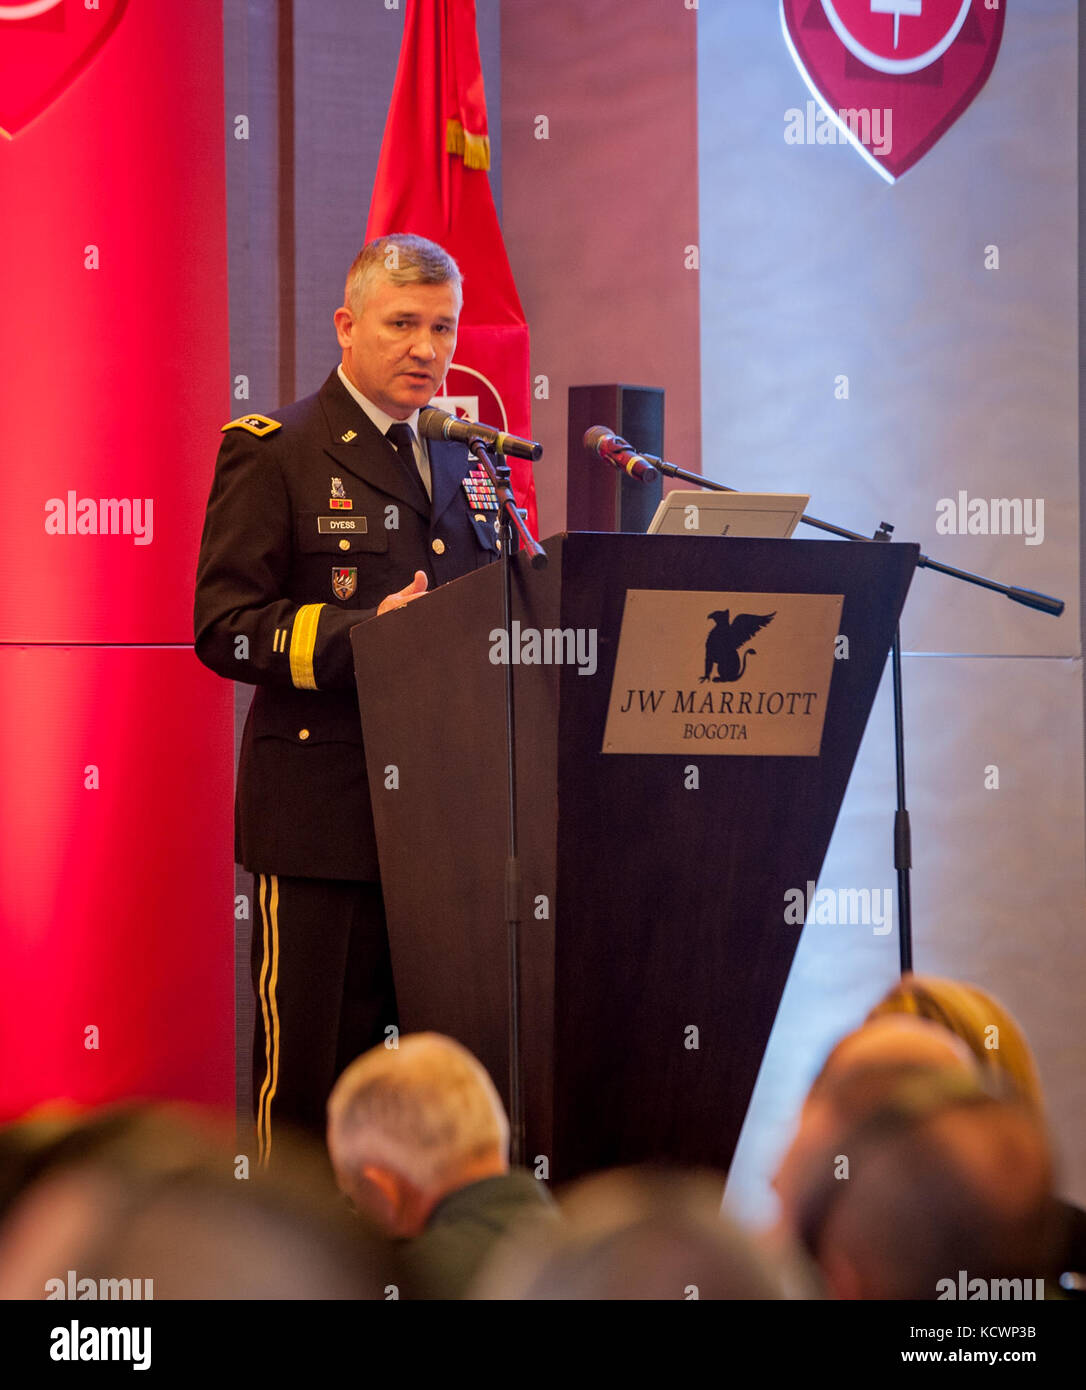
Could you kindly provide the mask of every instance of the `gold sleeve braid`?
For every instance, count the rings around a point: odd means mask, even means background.
[[[314,672],[314,655],[320,611],[326,605],[322,603],[301,605],[296,614],[292,630],[289,657],[291,676],[294,686],[299,689],[317,690]]]

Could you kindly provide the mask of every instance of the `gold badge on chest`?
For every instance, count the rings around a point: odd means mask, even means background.
[[[344,602],[353,596],[357,587],[357,567],[335,567],[332,571],[332,587],[334,595]]]
[[[349,510],[353,508],[352,499],[348,498],[341,478],[333,476],[331,480],[331,495],[329,501],[330,509]]]

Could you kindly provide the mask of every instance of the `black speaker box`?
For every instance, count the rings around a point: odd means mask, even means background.
[[[663,478],[660,474],[650,483],[639,481],[584,447],[583,436],[590,427],[601,424],[629,441],[636,451],[663,456],[664,431],[664,390],[659,388],[615,384],[569,387],[567,482],[567,529],[572,531],[645,532],[663,494]]]

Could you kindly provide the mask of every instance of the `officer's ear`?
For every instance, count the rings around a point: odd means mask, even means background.
[[[352,343],[351,333],[355,320],[355,316],[345,304],[335,311],[334,319],[339,345],[344,348],[350,347]]]

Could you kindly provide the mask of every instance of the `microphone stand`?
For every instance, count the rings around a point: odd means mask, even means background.
[[[911,829],[906,800],[900,624],[897,624],[891,649],[896,785],[896,802],[893,843],[898,886],[899,957],[901,975],[912,971],[911,858]],[[1063,613],[1065,605],[1063,600],[1037,592],[1003,584],[988,577],[951,567],[922,554],[918,558],[918,567],[931,569],[955,579],[1000,593],[1012,601],[1056,617]],[[884,521],[873,536],[866,536],[803,513],[801,523],[845,539],[864,542],[890,542],[894,527]],[[650,454],[640,454],[662,473],[707,490],[733,492],[737,490],[681,468]]]
[[[504,876],[504,898],[508,953],[508,1025],[510,1160],[513,1166],[523,1166],[525,1135],[522,1088],[519,949],[521,886],[517,806],[515,702],[512,659],[506,662],[505,695],[508,817],[508,846]],[[512,656],[512,556],[516,548],[524,548],[534,569],[545,568],[549,560],[544,550],[528,531],[511,486],[509,464],[502,458],[492,457],[485,439],[472,437],[468,447],[482,465],[494,487],[499,503],[501,562],[503,573],[503,614],[508,656]]]

